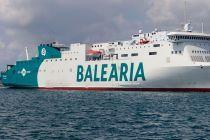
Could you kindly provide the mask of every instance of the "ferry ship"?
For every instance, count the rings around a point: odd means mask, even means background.
[[[190,22],[185,25],[183,30],[175,31],[160,31],[156,30],[150,33],[144,33],[141,31],[137,34],[132,35],[131,39],[124,41],[109,42],[105,43],[84,44],[76,43],[78,44],[65,45],[54,42],[49,44],[40,44],[38,47],[38,52],[36,57],[21,61],[17,61],[15,65],[7,65],[7,69],[3,72],[1,72],[1,78],[4,86],[14,88],[33,88],[63,90],[96,90],[101,91],[105,90],[112,91],[210,91],[210,34],[195,32],[191,30]]]

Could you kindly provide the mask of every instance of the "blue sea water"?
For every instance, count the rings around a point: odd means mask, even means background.
[[[0,139],[44,139],[42,140],[53,139],[80,139],[89,140],[94,139],[99,140],[114,139],[118,140],[147,139],[210,139],[210,93],[198,93],[150,92],[93,92],[59,91],[27,90],[19,90],[0,88]]]

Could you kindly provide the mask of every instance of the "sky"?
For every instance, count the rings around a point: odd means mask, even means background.
[[[175,30],[181,27],[185,22],[184,5],[184,0],[0,0],[0,70],[3,70],[7,64],[15,64],[16,60],[26,59],[25,51],[25,47],[28,47],[30,58],[36,53],[36,47],[41,43],[56,41],[68,45],[72,43],[88,43],[112,41],[122,40],[126,40],[130,39],[131,35],[136,33],[140,30],[147,32],[152,32],[156,27],[160,30]],[[210,0],[187,0],[187,19],[192,22],[193,29],[197,31],[201,31],[201,23],[203,22],[205,26],[205,32],[210,33]]]

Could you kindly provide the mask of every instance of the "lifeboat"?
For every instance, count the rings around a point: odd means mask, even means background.
[[[139,42],[141,45],[148,44],[150,41],[146,39],[140,39],[140,42]]]
[[[102,52],[100,51],[92,50],[88,50],[87,53],[87,55],[92,56],[98,56],[102,54]]]

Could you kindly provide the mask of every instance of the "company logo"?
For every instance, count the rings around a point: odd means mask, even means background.
[[[27,71],[23,68],[21,72],[22,76],[25,77],[27,73]]]
[[[44,56],[46,55],[46,49],[44,47],[41,51],[41,55]]]
[[[144,73],[143,63],[140,63],[136,65],[133,63],[129,64],[125,63],[121,63],[120,65],[115,64],[111,64],[93,65],[89,65],[85,67],[81,65],[80,64],[77,68],[77,82],[84,82],[88,81],[93,82],[101,82],[118,81],[137,81],[141,79],[143,81],[147,80],[146,79]]]
[[[29,71],[27,71],[24,67],[22,70],[18,72],[20,74],[24,77],[31,72]]]

